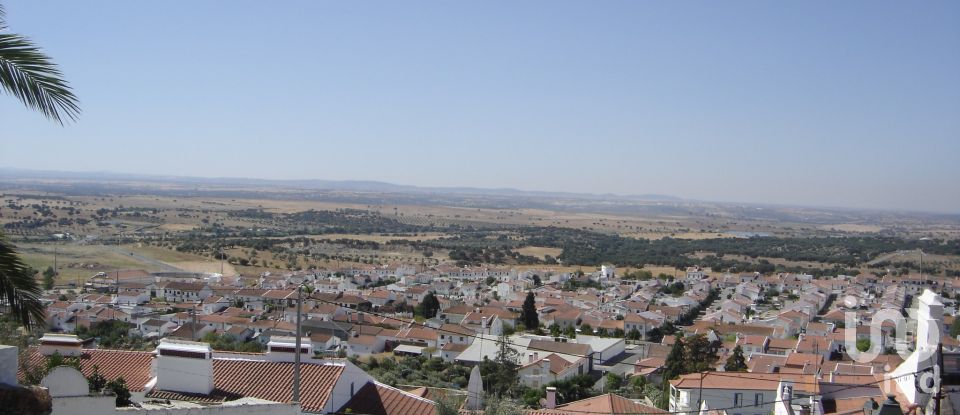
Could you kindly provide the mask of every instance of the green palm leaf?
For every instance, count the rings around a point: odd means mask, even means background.
[[[0,233],[0,306],[6,306],[9,310],[26,328],[38,328],[43,325],[45,318],[45,312],[43,304],[39,301],[42,291],[34,275],[30,274],[27,267],[17,255],[13,245]]]
[[[20,35],[2,33],[0,37],[0,84],[6,92],[16,97],[27,107],[41,112],[48,118],[63,124],[65,117],[75,121],[80,112],[78,101],[56,65],[28,39]],[[0,5],[0,30],[5,30],[4,11]]]

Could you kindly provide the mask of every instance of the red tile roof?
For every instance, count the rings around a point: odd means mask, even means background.
[[[279,402],[289,402],[292,398],[293,362],[270,362],[246,360],[214,359],[214,368],[215,388],[231,393]],[[301,406],[305,412],[322,412],[330,396],[333,387],[342,374],[345,366],[330,364],[302,364],[301,369]]]
[[[573,415],[580,414],[665,414],[669,412],[657,408],[641,404],[615,394],[607,394],[585,399],[558,406],[554,409],[541,409],[524,412],[527,415],[564,415],[569,414]]]
[[[209,395],[190,394],[170,391],[154,390],[147,396],[151,398],[179,400],[201,403],[213,403],[238,399],[242,397],[253,397],[276,402],[287,403],[292,400],[292,388],[293,362],[274,362],[232,359],[213,359],[214,389]],[[323,413],[333,388],[344,370],[344,366],[333,364],[302,364],[301,369],[301,407],[304,412],[313,413]]]
[[[413,394],[378,383],[370,382],[361,388],[337,413],[351,413],[369,415],[432,415],[436,413],[436,404],[432,401],[423,398]]]
[[[90,376],[96,366],[100,374],[110,381],[123,377],[131,392],[142,392],[145,385],[151,380],[151,365],[153,356],[153,352],[84,349],[80,357],[81,371],[85,376]],[[47,357],[40,354],[38,348],[32,347],[25,352],[26,356],[21,363],[18,373],[18,378],[23,382],[25,366],[34,367],[45,365]]]

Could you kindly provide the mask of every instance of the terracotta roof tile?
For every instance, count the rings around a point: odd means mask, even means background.
[[[90,376],[93,372],[94,366],[98,367],[98,372],[109,381],[123,377],[131,392],[142,392],[145,385],[151,380],[151,365],[153,357],[153,352],[88,349],[83,349],[80,357],[81,369],[84,376]],[[23,381],[23,370],[25,364],[34,367],[45,365],[47,357],[40,354],[38,348],[32,347],[27,350],[18,372],[18,378]]]
[[[214,389],[210,395],[201,395],[159,390],[152,391],[148,396],[152,398],[182,400],[200,403],[212,403],[233,400],[243,397],[252,397],[277,402],[286,403],[292,401],[292,387],[293,363],[230,359],[213,359]],[[333,364],[302,364],[301,369],[301,405],[304,412],[322,413],[334,386],[344,370],[344,366]]]
[[[436,406],[434,402],[410,393],[378,383],[370,382],[363,386],[338,413],[344,413],[348,411],[352,413],[370,415],[432,415],[436,413]]]
[[[615,394],[606,394],[595,397],[585,399],[558,406],[554,409],[542,409],[525,412],[526,415],[564,415],[569,414],[573,415],[586,413],[599,414],[667,414],[668,412],[657,408],[641,404]]]

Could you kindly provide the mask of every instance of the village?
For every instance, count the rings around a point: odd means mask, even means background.
[[[952,324],[956,303],[950,299],[960,294],[960,280],[925,278],[919,275],[887,276],[860,275],[819,278],[804,274],[716,273],[694,266],[675,277],[638,272],[621,275],[610,264],[585,273],[486,267],[464,268],[445,263],[426,269],[404,264],[301,271],[245,277],[218,274],[124,270],[93,275],[77,290],[56,289],[45,294],[47,333],[21,354],[18,375],[22,383],[31,373],[51,389],[55,408],[71,408],[70,413],[110,413],[114,398],[89,396],[86,379],[95,373],[110,382],[122,377],[134,406],[143,410],[230,409],[241,403],[255,405],[261,413],[347,413],[408,414],[433,413],[444,405],[463,411],[480,409],[471,392],[478,369],[493,362],[513,368],[510,379],[526,392],[529,413],[574,414],[590,410],[598,413],[771,414],[824,414],[861,413],[866,402],[878,411],[891,399],[906,413],[919,400],[916,391],[883,385],[907,363],[914,365],[913,375],[927,368],[902,356],[926,348],[922,344],[935,330],[945,354],[960,349]],[[381,363],[414,358],[461,370],[464,375],[438,384],[414,384],[394,375],[386,382],[370,374]],[[56,368],[42,374],[47,361],[77,358],[78,369]],[[903,321],[880,321],[889,310],[906,317]],[[482,388],[505,388],[494,379],[478,380]],[[299,398],[292,395],[292,382],[300,382]],[[571,383],[588,390],[573,394]],[[785,388],[798,398],[783,399]]]

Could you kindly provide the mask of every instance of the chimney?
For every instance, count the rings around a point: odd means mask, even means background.
[[[274,336],[267,344],[267,350],[266,357],[268,361],[290,362],[294,362],[296,355],[296,337],[290,336]],[[301,360],[310,358],[313,354],[313,346],[309,337],[301,337],[301,347],[300,352],[301,356]]]
[[[551,363],[549,358],[544,358],[542,361],[542,371],[545,375],[549,375],[550,373],[551,367]],[[551,381],[554,380],[549,377],[547,379]]]
[[[45,333],[40,341],[39,351],[41,355],[48,356],[58,353],[65,357],[71,357],[80,356],[82,352],[82,342],[76,335],[64,334]]]
[[[557,388],[551,386],[546,388],[546,401],[544,405],[545,409],[555,409],[556,405],[556,396]]]
[[[533,353],[528,353],[528,363],[532,363],[534,361],[534,357]]]
[[[156,368],[157,381],[156,388],[162,390],[207,395],[213,390],[214,380],[213,375],[212,350],[207,343],[196,342],[167,339],[162,339],[156,350],[157,357]]]
[[[791,382],[781,381],[778,386],[778,399],[775,403],[774,408],[774,415],[795,415],[792,407],[793,393],[793,386]]]

